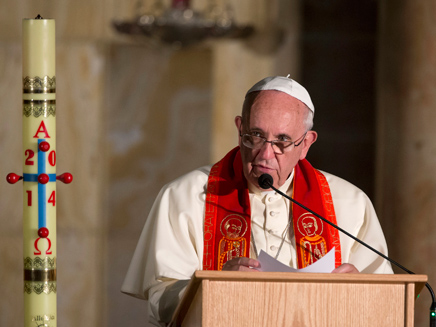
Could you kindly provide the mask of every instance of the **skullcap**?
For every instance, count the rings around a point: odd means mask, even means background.
[[[274,90],[278,91],[283,92],[301,101],[314,113],[315,110],[309,94],[305,88],[293,79],[289,79],[289,74],[287,77],[281,76],[274,76],[265,78],[258,82],[252,87],[248,91],[246,94],[246,97],[249,93],[257,91]]]

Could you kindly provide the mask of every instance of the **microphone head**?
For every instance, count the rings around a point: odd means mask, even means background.
[[[264,173],[266,174],[262,174],[258,179],[258,183],[261,188],[265,189],[269,189],[273,184],[273,179],[271,175]]]

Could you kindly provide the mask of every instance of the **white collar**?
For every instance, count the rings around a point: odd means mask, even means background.
[[[268,191],[263,191],[261,190],[253,184],[248,181],[248,188],[250,193],[253,193],[258,196],[263,197],[266,195],[271,194],[275,192],[274,190]],[[281,185],[278,189],[282,192],[287,194],[289,189],[292,189],[292,184],[294,173],[294,169],[288,178],[283,185]]]

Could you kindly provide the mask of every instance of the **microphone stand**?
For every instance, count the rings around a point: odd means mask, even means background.
[[[276,188],[272,185],[273,181],[272,177],[268,174],[264,174],[259,177],[259,186],[265,189],[271,188],[279,194],[288,199],[292,202],[311,213],[333,227],[337,229],[351,238],[377,254],[395,265],[410,274],[416,274],[400,264],[369,245],[352,235],[340,227],[332,223],[323,217],[287,195]],[[436,327],[436,304],[435,295],[430,285],[426,282],[425,286],[429,291],[432,299],[432,303],[430,309],[430,327]]]

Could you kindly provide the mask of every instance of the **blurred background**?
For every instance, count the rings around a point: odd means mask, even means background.
[[[240,112],[245,92],[256,82],[265,76],[289,74],[308,89],[316,108],[315,129],[320,135],[307,157],[315,167],[345,178],[366,192],[374,202],[390,248],[390,256],[418,274],[428,274],[430,284],[436,285],[434,252],[436,248],[436,71],[436,2],[429,0],[346,1],[342,0],[190,0],[189,8],[228,25],[231,17],[240,28],[225,37],[208,37],[197,43],[170,42],[172,34],[151,33],[145,28],[151,13],[160,14],[173,5],[189,1],[149,0],[82,0],[70,1],[40,0],[0,1],[0,152],[0,176],[22,171],[22,107],[21,26],[23,18],[34,18],[38,15],[56,20],[57,138],[57,173],[71,172],[75,178],[71,185],[58,184],[57,220],[58,326],[145,326],[147,319],[145,302],[120,294],[120,288],[141,231],[155,197],[164,184],[195,168],[215,162],[238,143],[233,118]],[[4,178],[0,186],[0,284],[2,288],[0,326],[23,326],[22,191],[20,184],[8,185]],[[429,295],[425,288],[416,303],[415,326],[428,326]],[[142,23],[141,36],[133,21]]]

